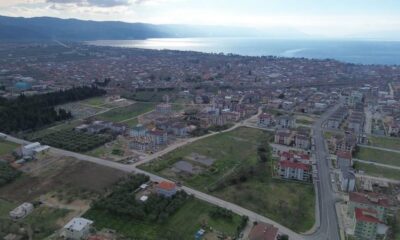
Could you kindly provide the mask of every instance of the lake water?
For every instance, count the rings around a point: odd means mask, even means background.
[[[256,38],[165,38],[161,39],[131,40],[107,40],[91,41],[87,43],[100,46],[126,47],[150,49],[166,49],[175,50],[194,51],[210,53],[229,53],[252,56],[270,55],[284,57],[300,57],[322,59],[329,58],[351,63],[400,65],[400,42],[366,41],[326,40],[287,40]]]

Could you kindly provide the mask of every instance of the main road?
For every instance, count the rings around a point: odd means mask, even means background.
[[[331,114],[339,108],[341,104],[340,103],[326,112],[317,120],[315,122],[312,127],[313,131],[313,136],[315,144],[315,155],[318,173],[318,178],[315,182],[317,188],[317,192],[319,209],[319,224],[315,232],[305,237],[306,239],[315,240],[339,240],[339,228],[337,215],[335,206],[337,199],[331,183],[330,172],[330,166],[331,164],[328,159],[329,155],[325,142],[322,129],[324,122],[328,119]]]

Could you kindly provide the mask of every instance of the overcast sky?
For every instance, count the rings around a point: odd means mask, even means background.
[[[0,0],[0,15],[32,17],[37,16],[50,16],[64,18],[72,18],[96,20],[118,20],[130,22],[163,23],[170,23],[210,25],[247,26],[261,28],[287,28],[292,29],[316,36],[339,37],[358,36],[378,37],[383,36],[400,36],[400,0]]]

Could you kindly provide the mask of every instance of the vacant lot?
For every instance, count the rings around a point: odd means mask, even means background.
[[[211,227],[216,231],[224,233],[229,236],[234,236],[237,228],[240,224],[241,218],[237,215],[234,214],[233,218],[229,220],[222,218],[211,218],[209,214],[213,207],[213,206],[205,202],[195,199],[191,199],[186,203],[176,212],[171,216],[169,216],[165,223],[149,222],[144,222],[133,219],[129,217],[117,215],[113,215],[105,211],[90,209],[84,216],[95,221],[95,227],[99,229],[104,228],[109,228],[114,229],[118,232],[128,237],[140,239],[153,239],[155,240],[165,236],[173,234],[176,238],[174,239],[193,239],[196,232],[204,225]]]
[[[31,201],[36,200],[39,196],[50,193],[57,195],[60,199],[68,202],[73,199],[86,198],[94,197],[102,193],[119,179],[125,175],[125,173],[114,169],[86,162],[79,161],[72,158],[56,157],[50,156],[49,163],[39,168],[31,167],[33,172],[24,174],[13,182],[6,185],[0,189],[0,196],[8,201],[15,202]],[[38,161],[48,161],[43,159]]]
[[[127,121],[131,119],[135,118],[142,114],[150,111],[154,109],[155,104],[153,103],[137,103],[124,107],[116,108],[102,114],[96,116],[97,119],[116,122],[120,122]]]
[[[368,139],[370,143],[370,145],[378,147],[387,148],[396,150],[400,150],[400,138],[389,137],[385,137],[369,136]]]
[[[361,170],[365,172],[365,174],[377,177],[390,178],[388,179],[400,180],[400,170],[393,169],[384,167],[377,166],[373,164],[369,164],[358,162],[355,165],[357,170]]]
[[[216,135],[196,142],[174,151],[161,158],[141,167],[143,168],[198,189],[239,205],[269,217],[296,231],[307,231],[314,224],[314,193],[312,185],[271,179],[271,162],[260,163],[257,151],[259,147],[264,147],[271,138],[271,134],[257,129],[247,128],[239,128],[233,131]],[[189,161],[188,159],[194,152],[215,160],[214,164],[209,167],[202,165],[203,171],[199,174],[187,174],[177,173],[170,167],[175,163],[182,160]]]
[[[396,166],[400,166],[400,154],[398,153],[380,150],[363,147],[360,147],[358,152],[356,153],[355,158],[365,160],[371,161],[384,164]]]
[[[0,140],[0,156],[7,154],[13,153],[11,152],[16,149],[19,145],[14,143],[2,140]]]
[[[109,142],[112,138],[108,135],[96,134],[92,134],[74,131],[75,130],[62,130],[53,132],[45,135],[33,140],[38,141],[44,144],[52,146],[58,148],[62,148],[67,150],[79,152],[83,152],[91,150],[102,145],[107,142]]]

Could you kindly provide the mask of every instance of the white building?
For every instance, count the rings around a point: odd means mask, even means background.
[[[74,218],[64,226],[61,236],[67,239],[77,240],[86,239],[87,239],[88,236],[90,232],[90,228],[93,223],[93,221],[83,218]]]
[[[34,152],[35,149],[41,146],[39,142],[34,142],[36,143],[33,143],[26,145],[22,147],[22,152],[23,156],[33,156]]]
[[[34,208],[33,204],[25,202],[10,212],[9,215],[11,219],[16,220],[24,218],[32,212]]]

